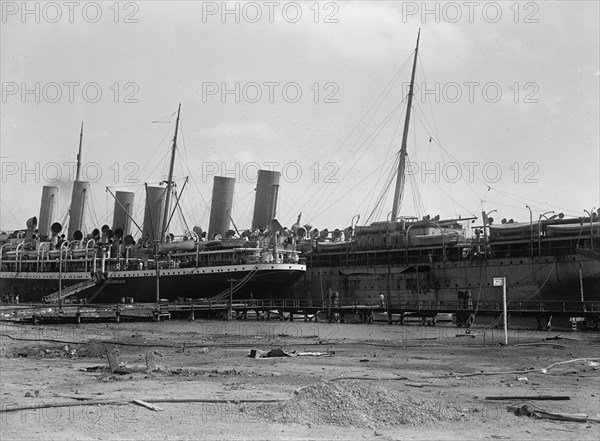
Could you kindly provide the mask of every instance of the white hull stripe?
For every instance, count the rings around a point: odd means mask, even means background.
[[[257,268],[257,272],[268,271],[306,271],[306,265],[284,263],[286,264],[264,263],[266,264],[244,265],[234,265],[207,267],[187,268],[159,269],[160,277],[168,276],[206,274],[216,274],[240,272],[250,272]],[[0,272],[0,279],[17,279],[42,280],[47,279],[56,280],[60,277],[58,272],[22,272],[18,273],[14,272]],[[107,279],[115,278],[119,279],[131,277],[156,277],[156,270],[124,270],[122,271],[108,271],[107,275]],[[62,272],[61,278],[65,280],[91,280],[90,273],[79,272]]]

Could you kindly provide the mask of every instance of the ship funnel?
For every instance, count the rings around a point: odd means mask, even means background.
[[[213,183],[213,191],[212,196],[208,236],[213,238],[215,234],[225,235],[230,228],[230,219],[229,215],[232,209],[233,201],[235,178],[215,176]]]
[[[133,214],[134,202],[134,192],[116,191],[115,195],[114,210],[112,228],[116,233],[117,229],[122,229],[122,237],[131,233],[131,218]]]
[[[51,234],[51,226],[53,218],[56,216],[59,187],[47,186],[43,187],[41,202],[38,229],[39,235],[42,240],[47,239]]]
[[[146,186],[146,201],[144,213],[144,217],[142,239],[148,241],[161,240],[161,236],[164,212],[165,204],[166,189],[161,187],[154,187]]]
[[[267,227],[276,214],[280,173],[275,171],[259,170],[257,179],[256,194],[252,225],[252,229]]]
[[[87,201],[90,190],[90,186],[89,182],[79,181],[75,180],[73,184],[73,191],[72,195],[70,213],[68,231],[68,239],[73,239],[75,231],[80,230],[80,231],[84,230],[84,219],[87,208]]]

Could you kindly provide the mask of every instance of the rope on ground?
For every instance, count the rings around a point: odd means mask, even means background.
[[[36,338],[19,338],[6,334],[0,333],[0,337],[6,337],[16,341],[42,342],[46,342],[66,344],[85,344],[98,343],[102,344],[139,347],[145,347],[149,348],[153,347],[174,348],[174,349],[181,348],[183,342],[172,344],[168,344],[155,342],[137,343],[114,340],[89,340],[80,342],[69,340],[42,339]],[[426,347],[434,347],[445,346],[441,344],[415,344],[411,345],[405,344],[390,344],[384,343],[362,342],[327,340],[320,339],[321,343],[308,343],[302,342],[303,346],[353,345],[364,345],[380,347],[393,348]],[[255,347],[259,343],[212,343],[194,344],[185,342],[186,348],[221,347]],[[415,339],[409,341],[419,341]],[[478,345],[469,345],[475,347]]]
[[[543,369],[540,370],[544,373],[551,368],[557,365],[566,364],[575,362],[580,361],[593,361],[600,360],[600,358],[580,358],[576,359],[573,359],[554,363]]]
[[[136,399],[113,400],[92,400],[71,402],[55,403],[44,403],[33,405],[21,406],[17,405],[13,407],[9,405],[4,406],[0,409],[0,413],[27,410],[34,410],[38,409],[77,406],[115,405],[120,405],[135,404],[135,400],[140,400]],[[294,395],[290,395],[289,397],[268,399],[213,399],[191,398],[145,398],[141,400],[150,403],[227,403],[233,404],[246,403],[273,403],[289,401]]]

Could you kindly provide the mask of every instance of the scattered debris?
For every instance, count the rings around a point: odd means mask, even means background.
[[[73,395],[56,393],[52,396],[59,397],[68,398],[80,401],[86,401],[95,399],[96,398],[91,396],[77,395]]]
[[[266,351],[253,349],[253,350],[250,351],[250,358],[263,358],[265,357],[267,353]]]
[[[508,410],[513,412],[516,416],[525,416],[553,420],[577,422],[595,422],[600,423],[600,420],[590,418],[585,414],[573,414],[549,412],[539,407],[525,404],[518,406],[509,406]]]
[[[97,365],[96,366],[92,366],[84,368],[79,369],[80,371],[91,372],[95,372],[101,370],[105,370],[106,367],[105,366]]]
[[[152,372],[157,370],[157,366],[154,353],[152,351],[148,351],[146,354],[146,369],[148,372]]]
[[[315,351],[307,352],[301,352],[293,351],[289,352],[279,348],[278,349],[274,349],[268,352],[263,350],[251,349],[249,357],[252,358],[264,358],[285,357],[308,356],[334,356],[335,352],[331,351],[325,352],[313,352]]]
[[[576,358],[578,359],[573,359],[560,362],[557,362],[550,365],[545,368],[539,370],[543,373],[546,374],[549,369],[555,366],[565,364],[582,361],[596,360],[600,360],[600,358]]]
[[[576,338],[563,336],[559,335],[557,335],[553,337],[548,337],[544,339],[547,340],[565,340],[580,341],[580,339]]]
[[[137,404],[147,408],[154,411],[163,411],[164,409],[160,407],[139,399],[134,399],[133,402]]]
[[[381,426],[397,426],[401,425],[420,426],[434,424],[444,421],[468,421],[473,417],[470,412],[466,412],[455,406],[442,401],[415,397],[411,394],[387,389],[371,382],[352,380],[328,381],[300,388],[290,401],[273,404],[264,404],[247,408],[246,412],[250,415],[263,418],[271,423],[327,424],[367,428],[379,431]]]
[[[562,348],[566,348],[567,346],[555,343],[550,343],[538,342],[536,343],[524,343],[513,345],[516,346],[520,346],[518,347],[525,346],[549,346]]]
[[[110,352],[107,356],[108,361],[110,370],[113,373],[117,370],[119,369],[119,363],[116,354]]]
[[[292,353],[289,353],[285,351],[280,348],[276,349],[274,349],[268,352],[265,356],[266,357],[286,357],[293,356]]]
[[[336,353],[331,351],[329,352],[318,352],[313,351],[309,352],[296,352],[296,355],[299,356],[334,356],[335,354]]]
[[[107,355],[110,371],[117,374],[122,375],[128,374],[129,372],[121,368],[116,355],[115,353],[110,353]]]
[[[489,396],[484,398],[487,400],[543,400],[547,401],[570,400],[570,396],[554,395],[556,396],[550,395],[538,395],[536,396]]]
[[[524,381],[526,382],[530,380],[526,377],[517,377],[516,380],[519,381]]]

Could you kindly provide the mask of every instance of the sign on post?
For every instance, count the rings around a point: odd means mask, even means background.
[[[505,341],[505,345],[508,345],[507,326],[507,302],[506,281],[506,277],[493,277],[493,287],[503,287],[503,305],[504,327]]]

